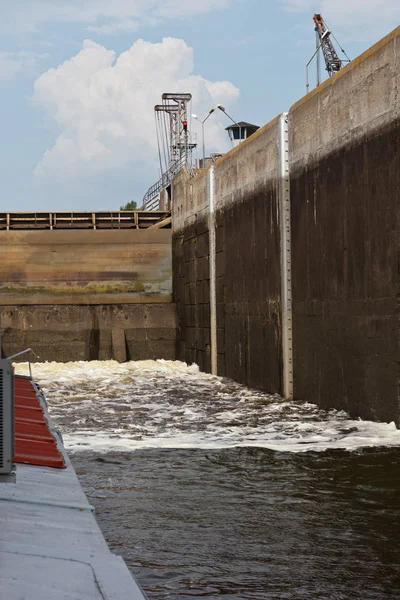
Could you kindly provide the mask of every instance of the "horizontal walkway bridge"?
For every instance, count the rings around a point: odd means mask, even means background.
[[[170,213],[165,211],[101,211],[99,212],[0,212],[0,230],[45,230],[66,229],[70,230],[79,229],[147,229],[151,227],[156,228],[171,228]]]

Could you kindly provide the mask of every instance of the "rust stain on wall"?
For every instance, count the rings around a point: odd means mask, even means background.
[[[142,302],[145,297],[150,303],[154,298],[161,302],[171,301],[172,285],[171,230],[96,231],[20,231],[0,232],[3,259],[0,268],[0,304],[6,305],[19,304],[86,303],[89,296],[92,304],[96,295],[103,298],[109,296],[111,302],[118,302],[118,295],[123,296],[123,302]]]

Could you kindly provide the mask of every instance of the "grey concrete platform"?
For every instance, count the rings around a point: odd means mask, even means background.
[[[67,455],[63,449],[68,468],[61,469],[18,464],[16,484],[0,482],[0,600],[53,600],[145,600],[144,594],[121,558],[111,553],[93,515],[93,508],[88,502]]]

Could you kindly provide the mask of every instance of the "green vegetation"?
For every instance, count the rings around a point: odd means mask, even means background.
[[[137,209],[137,202],[135,201],[129,201],[125,206],[121,206],[120,209],[120,211],[132,211]]]

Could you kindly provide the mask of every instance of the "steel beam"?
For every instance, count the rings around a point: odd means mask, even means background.
[[[167,112],[178,112],[179,108],[177,105],[156,105],[155,104],[154,109],[157,112],[162,112],[160,111]]]
[[[162,95],[162,99],[165,100],[169,99],[174,100],[181,101],[185,101],[187,102],[191,100],[192,96],[190,93],[163,93]]]

